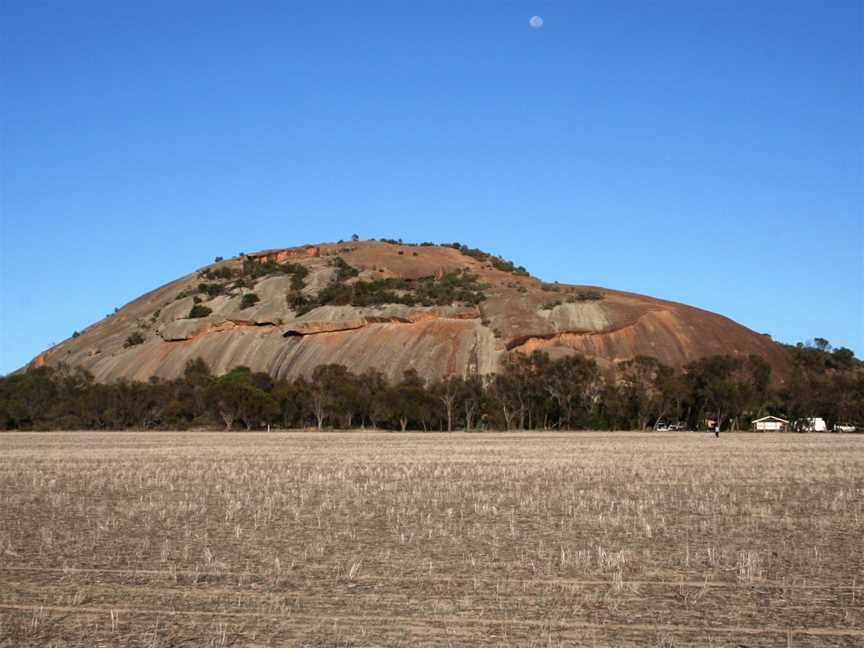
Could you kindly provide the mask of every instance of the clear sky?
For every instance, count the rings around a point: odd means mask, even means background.
[[[862,206],[864,202],[864,19],[861,0],[803,1],[444,1],[116,2],[0,0],[0,137],[0,291],[0,372],[7,372],[137,296],[223,255],[359,236],[466,243],[508,257],[541,278],[634,291],[713,310],[788,343],[820,336],[864,354]]]

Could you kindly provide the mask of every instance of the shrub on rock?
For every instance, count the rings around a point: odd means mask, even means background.
[[[212,313],[212,309],[206,306],[199,304],[195,304],[190,311],[188,318],[201,318],[206,317]]]
[[[124,343],[124,348],[126,348],[137,345],[142,344],[145,340],[143,336],[138,330],[129,335]]]
[[[244,294],[241,300],[241,304],[240,309],[242,310],[251,307],[260,301],[260,298],[254,292]]]

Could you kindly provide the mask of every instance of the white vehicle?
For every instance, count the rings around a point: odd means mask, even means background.
[[[858,428],[854,425],[846,423],[838,423],[833,426],[833,432],[856,432]]]
[[[798,420],[798,426],[799,431],[808,432],[826,432],[828,428],[824,419],[820,417],[813,417],[809,418]]]
[[[683,431],[687,429],[686,424],[682,423],[659,423],[655,424],[654,430],[659,432],[674,431]]]

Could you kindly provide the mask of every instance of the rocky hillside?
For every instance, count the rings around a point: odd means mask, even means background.
[[[780,379],[791,367],[787,352],[769,339],[719,315],[677,303],[596,287],[544,283],[507,261],[464,246],[410,245],[393,242],[366,241],[269,250],[217,262],[146,294],[34,359],[29,367],[63,362],[90,370],[98,381],[178,377],[189,359],[202,357],[216,374],[240,365],[286,379],[310,374],[318,364],[339,363],[358,373],[373,366],[394,379],[411,367],[429,379],[455,374],[495,372],[505,354],[544,350],[554,358],[578,352],[593,357],[604,370],[613,371],[616,362],[647,354],[675,368],[709,354],[760,355],[771,364]]]

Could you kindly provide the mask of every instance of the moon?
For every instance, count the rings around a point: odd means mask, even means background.
[[[536,15],[529,18],[529,24],[532,28],[537,29],[541,28],[544,23],[542,17]]]

